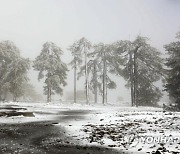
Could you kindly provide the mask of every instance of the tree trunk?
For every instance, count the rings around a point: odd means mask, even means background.
[[[17,85],[16,74],[16,70],[15,72],[15,80],[13,92],[13,101],[16,102],[17,100],[17,94],[15,89],[17,89]]]
[[[76,62],[75,60],[74,73],[74,103],[76,103],[76,73],[77,69]]]
[[[50,88],[48,84],[47,96],[47,101],[49,104],[50,100]]]
[[[94,59],[93,64],[94,62],[94,81],[95,79],[94,84],[94,100],[96,104],[98,100],[97,101],[98,97],[97,99],[98,95],[97,86],[97,72],[96,67],[97,63]]]
[[[52,100],[52,94],[51,83],[50,85],[50,92],[49,97],[50,95],[49,100],[50,103]]]
[[[107,63],[106,63],[106,57],[105,57],[105,100],[106,100],[106,105],[108,100],[107,100],[107,97],[108,97],[108,88],[107,88]],[[106,55],[105,55],[106,56]]]
[[[47,102],[49,102],[49,88],[48,86],[47,93]]]
[[[105,101],[106,99],[106,105],[107,103],[108,99],[107,101],[108,96],[108,92],[107,83],[107,77],[106,80],[106,92],[105,90],[106,95],[104,96],[106,96]],[[106,72],[106,74],[107,74],[107,73]]]
[[[134,102],[135,106],[138,106],[137,98],[138,96],[137,97],[138,91],[138,75],[137,72],[138,74],[137,70],[138,72],[137,67],[138,67],[137,62],[137,52],[139,48],[138,46],[134,51]]]
[[[133,64],[132,57],[132,53],[130,50],[129,54],[130,58],[130,77],[131,91],[131,106],[134,106],[135,105],[134,100],[134,87],[133,74]]]
[[[134,105],[137,106],[136,93],[137,86],[136,79],[136,72],[137,74],[136,65],[136,55],[134,51],[134,77],[133,75],[134,79]]]
[[[103,55],[103,104],[105,104],[106,100],[106,55],[104,50]]]
[[[50,100],[50,80],[49,82],[50,75],[48,71],[47,85],[47,101],[49,104]]]
[[[86,103],[89,104],[89,100],[88,87],[88,78],[87,65],[87,54],[86,47],[84,47],[85,57],[85,85],[86,99]]]

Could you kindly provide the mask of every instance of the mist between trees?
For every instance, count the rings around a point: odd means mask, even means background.
[[[42,97],[42,96],[38,94],[30,83],[27,75],[28,71],[31,67],[38,72],[38,80],[44,80],[44,93],[47,97],[48,102],[52,102],[52,95],[57,94],[61,96],[63,95],[63,89],[68,83],[66,82],[67,78],[67,73],[70,69],[74,69],[74,87],[73,98],[75,103],[80,99],[89,104],[91,97],[91,102],[98,103],[99,98],[100,96],[103,104],[107,104],[108,91],[116,88],[116,82],[111,79],[112,75],[120,76],[124,78],[126,82],[126,87],[131,91],[131,106],[156,106],[162,95],[162,89],[156,86],[155,82],[159,81],[164,84],[164,90],[166,90],[173,99],[175,104],[179,107],[180,97],[180,33],[177,33],[177,41],[164,46],[168,54],[168,59],[163,59],[160,51],[153,47],[148,42],[148,38],[140,36],[137,37],[134,41],[124,40],[117,41],[111,44],[107,44],[101,43],[97,44],[93,44],[84,37],[70,45],[68,49],[71,53],[73,57],[72,61],[68,64],[64,63],[61,59],[63,52],[57,45],[52,42],[47,42],[43,44],[42,49],[34,61],[21,57],[20,51],[12,41],[6,41],[0,42],[0,101],[11,100],[15,101],[20,100],[31,100],[36,101]],[[78,91],[76,84],[79,79],[84,82],[84,91]],[[71,93],[69,97],[73,97]]]

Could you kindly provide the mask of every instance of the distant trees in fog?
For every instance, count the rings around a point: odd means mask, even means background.
[[[167,68],[164,67],[164,60],[160,52],[149,44],[147,38],[139,36],[133,41],[126,40],[122,40],[109,44],[100,43],[94,45],[84,37],[79,40],[74,42],[68,49],[72,53],[73,58],[70,64],[74,71],[74,102],[77,102],[77,94],[76,81],[84,76],[85,81],[84,82],[85,88],[86,103],[89,104],[89,92],[91,91],[94,95],[94,102],[98,103],[98,95],[101,95],[103,104],[107,103],[108,89],[116,89],[116,82],[111,79],[112,75],[122,76],[127,82],[126,86],[131,90],[131,102],[132,106],[156,106],[162,95],[161,90],[156,85],[157,81],[166,81],[165,88],[169,93],[169,94],[175,101],[175,103],[179,105],[180,99],[180,61],[180,32],[177,36],[178,41],[176,41],[164,46],[169,55],[165,64]],[[27,73],[30,68],[30,60],[22,58],[20,55],[20,51],[15,45],[15,44],[9,41],[0,42],[0,100],[2,101],[11,95],[13,101],[17,101],[17,98],[24,96],[25,97],[37,97],[36,93],[32,85],[27,81],[29,80]],[[52,42],[46,42],[43,46],[41,53],[36,58],[33,63],[33,68],[37,71],[39,71],[38,80],[44,80],[44,94],[47,95],[47,101],[50,102],[53,94],[63,95],[63,87],[67,85],[66,81],[67,77],[68,67],[61,59],[63,52],[57,45]]]
[[[107,95],[108,89],[112,89],[116,88],[116,82],[110,79],[110,74],[122,76],[127,82],[127,87],[130,87],[131,91],[131,96],[132,106],[146,105],[155,106],[157,102],[158,102],[162,95],[160,90],[154,83],[161,79],[164,77],[163,60],[159,51],[153,47],[149,46],[151,45],[147,43],[147,38],[138,36],[133,42],[127,40],[123,40],[115,42],[116,43],[108,44],[100,43],[92,46],[89,51],[87,55],[88,59],[87,65],[88,79],[88,86],[90,90],[94,93],[95,97],[95,102],[97,102],[97,96],[98,94],[102,95],[102,102],[103,104],[107,103]],[[82,64],[82,59],[81,61],[81,66],[78,73],[78,78],[84,76],[86,66]]]

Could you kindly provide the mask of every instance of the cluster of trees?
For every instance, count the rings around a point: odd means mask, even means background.
[[[97,102],[98,94],[102,95],[102,100],[103,104],[107,103],[107,97],[108,89],[112,89],[116,88],[116,83],[110,78],[111,74],[123,76],[127,82],[127,86],[132,88],[131,89],[132,106],[145,105],[156,105],[162,95],[161,91],[155,84],[158,80],[163,79],[163,60],[159,51],[155,48],[148,44],[148,39],[144,37],[139,36],[132,42],[127,40],[123,41],[118,41],[114,43],[110,44],[98,43],[100,44],[92,45],[85,37],[77,41],[69,48],[72,53],[73,57],[74,57],[70,64],[74,70],[74,102],[76,102],[76,80],[85,75],[86,102],[89,103],[88,94],[90,89],[94,95],[94,101]]]
[[[77,102],[77,92],[76,83],[78,79],[84,76],[85,80],[84,82],[86,98],[86,103],[89,104],[89,96],[90,90],[94,95],[94,102],[98,103],[98,95],[102,96],[102,102],[103,104],[107,103],[108,89],[116,89],[116,82],[111,79],[112,75],[122,76],[127,82],[126,86],[131,89],[131,100],[132,106],[146,105],[149,106],[156,106],[162,95],[161,90],[156,85],[159,80],[164,81],[166,80],[165,89],[169,92],[170,96],[174,98],[176,103],[180,106],[180,40],[180,32],[177,36],[178,41],[165,45],[165,48],[169,54],[165,64],[167,68],[164,67],[164,59],[162,59],[161,53],[155,48],[148,43],[148,38],[138,36],[134,41],[124,40],[119,41],[109,44],[100,43],[94,45],[84,37],[74,43],[68,48],[71,52],[73,56],[73,59],[70,64],[74,70],[74,102]],[[11,94],[15,102],[18,97],[25,96],[33,90],[33,88],[28,82],[27,73],[30,67],[30,60],[21,57],[19,49],[10,41],[0,42],[0,100],[6,99],[7,95]],[[68,67],[61,59],[63,52],[57,45],[52,42],[46,42],[43,46],[40,54],[33,62],[32,67],[39,72],[38,79],[40,80],[44,79],[44,94],[47,95],[47,101],[50,102],[53,94],[63,95],[63,87],[67,85],[66,81],[67,77]]]
[[[36,93],[33,86],[29,83],[28,72],[31,66],[31,63],[29,59],[22,58],[20,55],[20,50],[16,47],[14,43],[9,41],[2,41],[4,42],[0,42],[0,101],[11,99],[14,101],[17,101],[17,98],[24,98],[26,101],[26,98],[32,98],[36,100],[41,97],[40,95]],[[53,43],[51,42],[46,42],[43,46],[43,48],[40,54],[35,60],[33,63],[33,68],[38,71],[39,71],[38,79],[40,80],[44,78],[45,80],[44,92],[47,97],[47,101],[51,101],[51,95],[57,93],[61,95],[62,95],[63,90],[61,86],[61,85],[64,86],[68,83],[66,83],[67,73],[68,70],[66,64],[62,62],[60,57],[63,53],[61,49]]]

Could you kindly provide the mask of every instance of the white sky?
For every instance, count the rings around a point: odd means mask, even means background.
[[[68,63],[71,59],[70,53],[67,49],[74,41],[79,39],[84,36],[93,43],[97,43],[101,42],[108,43],[123,39],[129,39],[133,40],[138,34],[149,37],[151,41],[150,43],[164,53],[163,45],[168,43],[173,40],[176,32],[180,30],[180,0],[0,0],[0,40],[11,40],[19,47],[23,56],[27,58],[28,57],[33,60],[40,52],[42,48],[42,44],[48,41],[52,41],[61,47],[64,51],[64,62]],[[115,78],[119,86],[117,89],[110,92],[109,99],[115,101],[117,96],[121,96],[127,99],[129,96],[129,91],[124,88],[124,81],[120,78]],[[37,73],[31,72],[31,80],[39,91],[42,91],[42,85],[37,83]],[[68,78],[69,83],[65,91],[72,90],[73,81],[72,78],[72,72],[70,72]],[[83,86],[80,84],[79,88]]]

